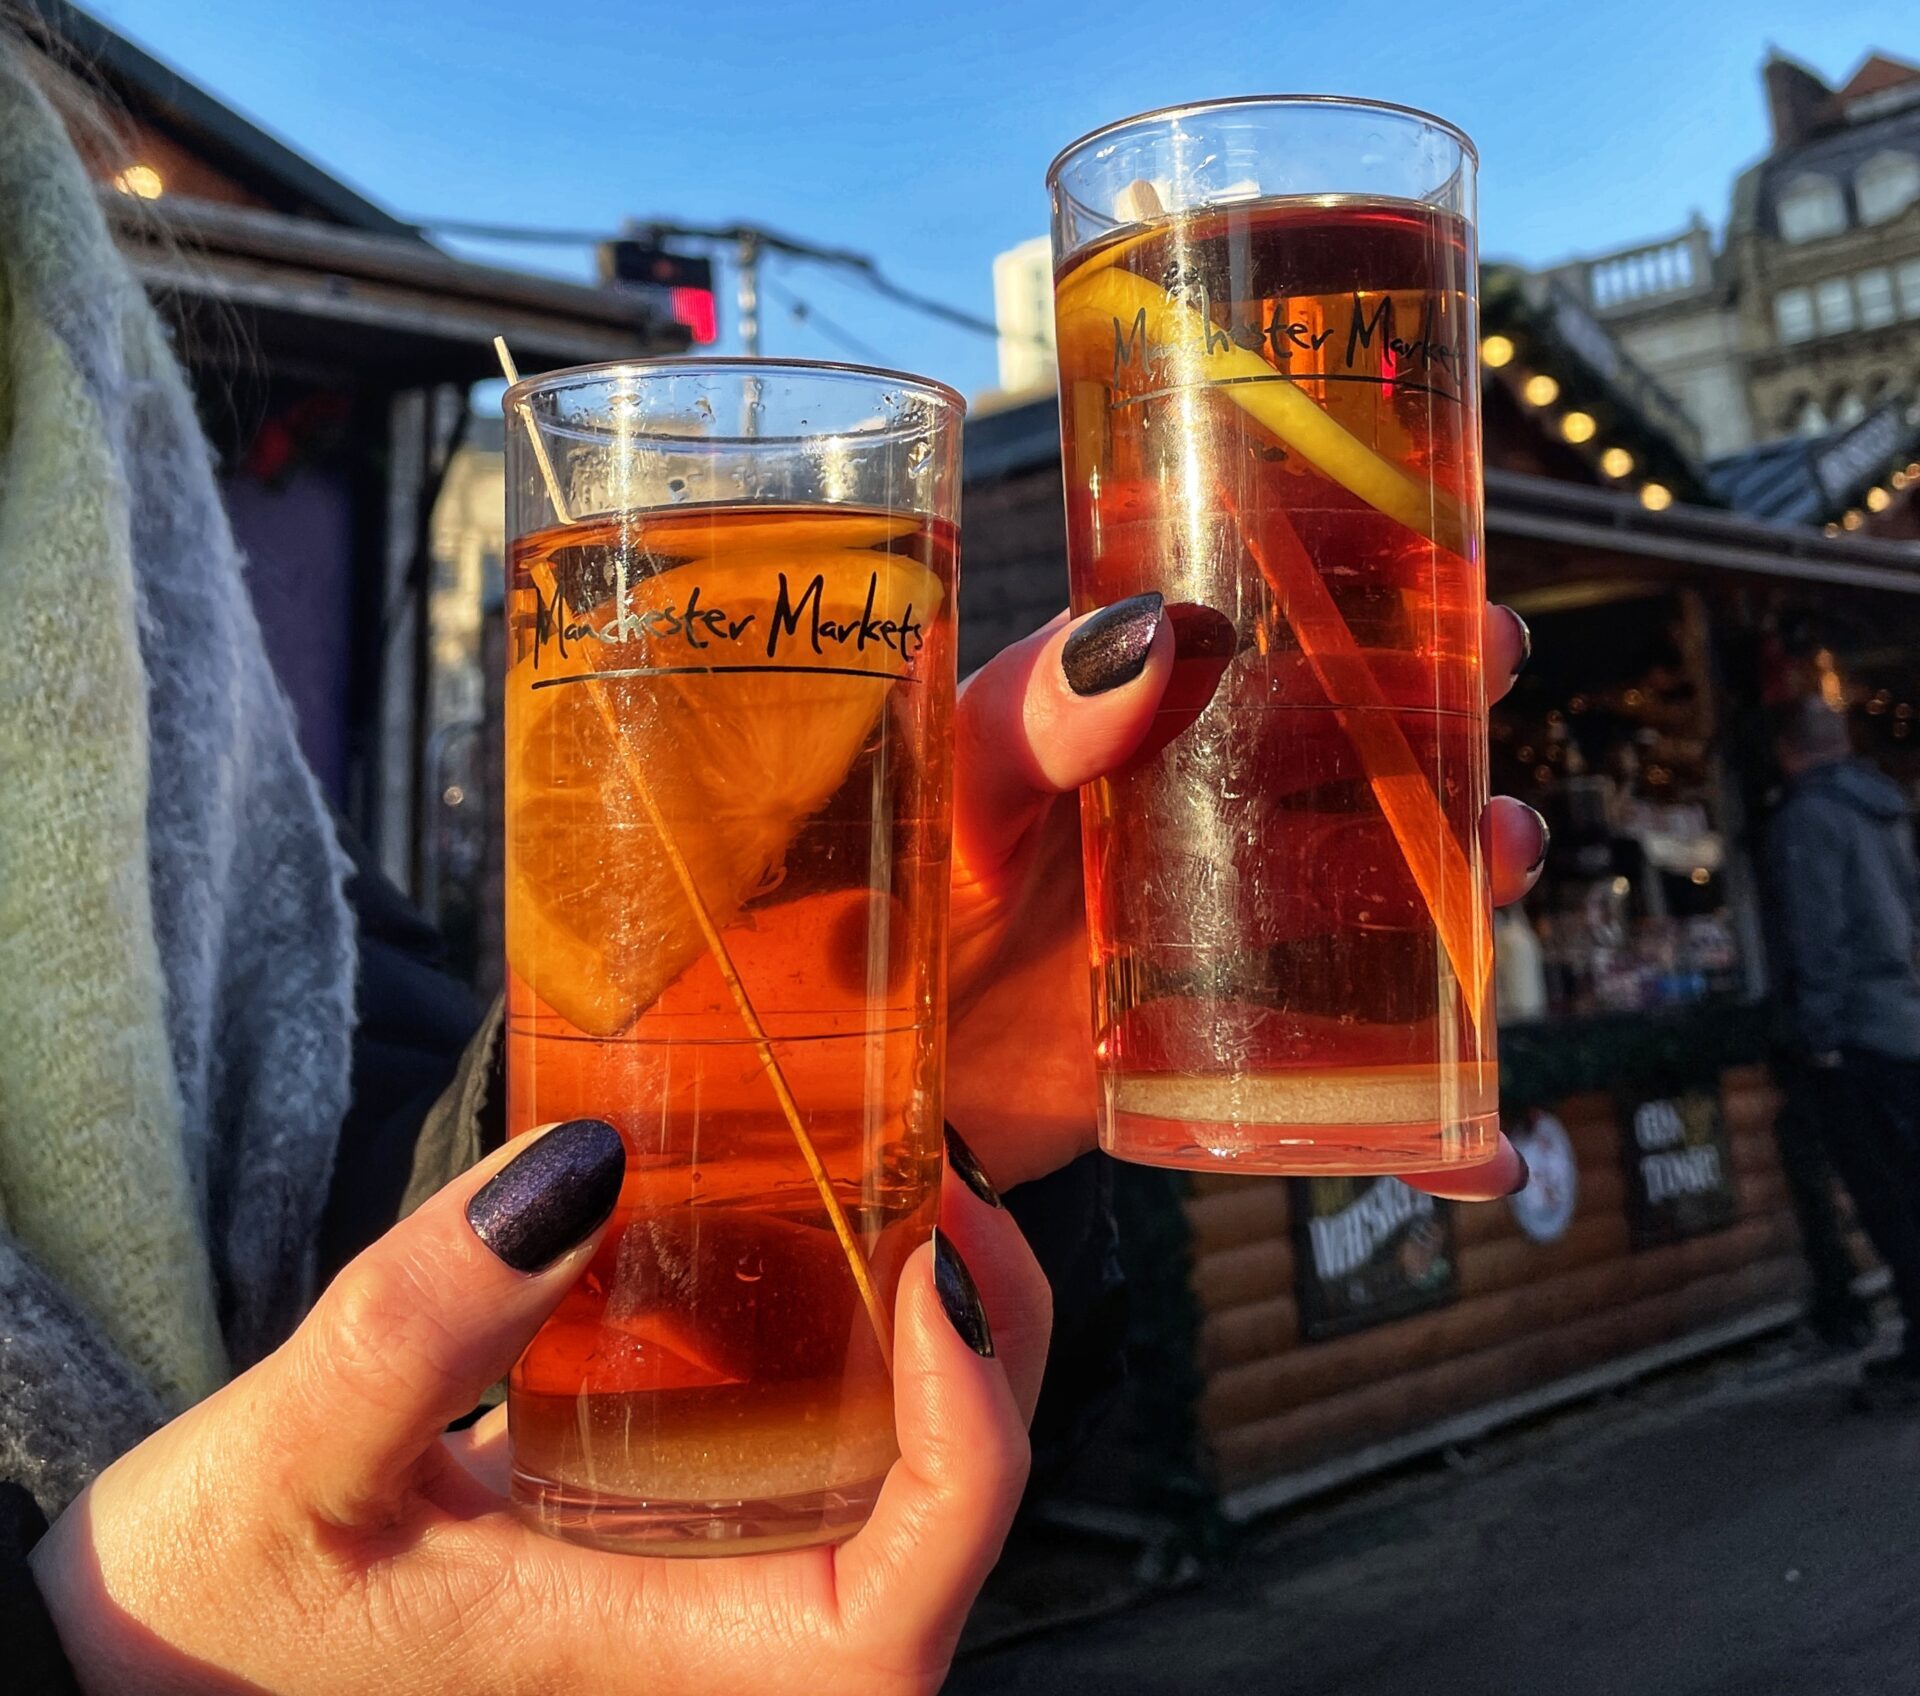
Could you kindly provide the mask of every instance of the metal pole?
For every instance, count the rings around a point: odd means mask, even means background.
[[[760,252],[760,244],[757,232],[745,232],[740,237],[737,247],[738,280],[737,297],[743,351],[749,357],[758,357],[761,352],[757,270]]]

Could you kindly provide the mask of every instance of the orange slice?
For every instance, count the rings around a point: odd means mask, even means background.
[[[1145,342],[1163,348],[1168,382],[1178,387],[1215,388],[1277,440],[1362,501],[1456,554],[1465,551],[1472,541],[1470,516],[1451,493],[1411,476],[1358,439],[1261,355],[1234,344],[1208,352],[1208,325],[1195,307],[1146,279],[1107,263],[1082,267],[1062,284],[1056,306],[1063,361],[1069,369],[1100,369],[1099,358],[1117,359],[1116,347],[1143,330]]]
[[[629,758],[646,773],[657,804],[715,924],[724,927],[778,872],[799,825],[832,798],[876,726],[891,690],[917,673],[918,657],[878,639],[812,640],[816,622],[845,631],[862,620],[930,626],[944,599],[937,577],[914,559],[840,547],[827,552],[750,552],[697,561],[645,578],[627,591],[630,630],[685,608],[696,585],[701,604],[745,625],[742,636],[699,646],[646,634],[622,642],[575,639],[562,659],[552,645],[508,675],[507,768],[513,805],[508,847],[508,955],[515,972],[554,1010],[587,1035],[610,1037],[625,1031],[705,950],[701,930],[625,767]],[[797,629],[783,622],[770,655],[783,571],[790,612],[819,576],[821,591],[801,609]],[[608,628],[616,610],[610,604],[574,621]]]

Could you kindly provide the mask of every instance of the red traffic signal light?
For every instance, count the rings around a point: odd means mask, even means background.
[[[695,345],[712,345],[718,337],[717,309],[711,260],[703,256],[676,253],[640,241],[618,240],[601,244],[598,252],[603,283],[636,290],[651,296],[670,318],[686,327]]]
[[[678,287],[670,290],[669,307],[670,316],[688,329],[694,344],[701,346],[711,345],[718,340],[717,305],[715,296],[711,288]]]

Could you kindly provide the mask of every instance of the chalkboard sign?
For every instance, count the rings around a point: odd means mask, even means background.
[[[1664,1093],[1644,1089],[1622,1091],[1618,1100],[1628,1183],[1627,1203],[1632,1237],[1635,1247],[1658,1246],[1720,1229],[1732,1223],[1736,1208],[1731,1161],[1718,1087],[1697,1085]]]
[[[1445,1304],[1456,1293],[1457,1269],[1450,1205],[1387,1177],[1294,1179],[1291,1190],[1297,1298],[1303,1336],[1311,1340],[1333,1337]]]

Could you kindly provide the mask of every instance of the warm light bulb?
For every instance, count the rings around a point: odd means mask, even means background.
[[[1897,491],[1903,491],[1913,479],[1907,473],[1903,467],[1894,471],[1891,475],[1889,480],[1893,489]]]
[[[1607,448],[1601,455],[1600,464],[1603,471],[1610,478],[1625,478],[1634,468],[1635,462],[1631,453],[1623,448],[1615,446]]]
[[[1842,530],[1838,523],[1829,522],[1823,526],[1823,533],[1826,537],[1831,538],[1839,536]]]
[[[1859,529],[1864,522],[1864,515],[1856,509],[1850,509],[1843,516],[1841,522],[1844,529],[1850,531]]]
[[[1865,497],[1865,503],[1869,510],[1877,513],[1885,511],[1891,504],[1892,498],[1886,487],[1876,486],[1868,491]]]
[[[144,200],[158,199],[164,192],[164,180],[157,170],[146,164],[133,164],[120,171],[113,179],[114,185],[121,193]]]
[[[1658,482],[1650,482],[1642,486],[1640,493],[1641,504],[1650,511],[1660,511],[1669,507],[1674,500],[1670,489]]]
[[[1523,396],[1528,403],[1537,407],[1549,406],[1559,395],[1560,387],[1556,379],[1544,372],[1528,378],[1523,387]]]
[[[1516,348],[1512,340],[1504,335],[1495,334],[1485,337],[1481,344],[1481,356],[1484,365],[1491,369],[1499,369],[1509,364],[1515,356]]]
[[[1580,411],[1573,411],[1566,414],[1561,421],[1561,432],[1567,441],[1574,444],[1584,443],[1592,439],[1597,430],[1597,423],[1590,414]]]

